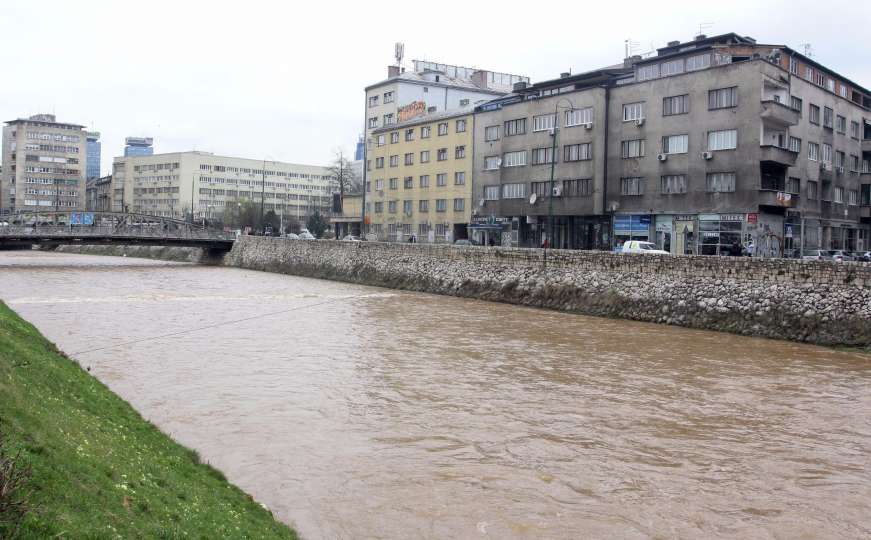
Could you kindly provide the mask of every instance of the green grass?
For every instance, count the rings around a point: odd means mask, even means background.
[[[0,302],[0,429],[5,433],[9,451],[21,450],[23,459],[32,465],[33,475],[29,483],[37,510],[28,514],[18,535],[22,538],[296,538],[295,533],[241,490],[227,482],[222,473],[202,462],[196,452],[179,445],[142,418],[131,406],[57,350],[37,330]],[[9,532],[0,530],[0,539]]]

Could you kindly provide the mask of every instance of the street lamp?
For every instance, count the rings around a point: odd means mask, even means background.
[[[548,221],[548,235],[545,244],[545,259],[546,261],[547,250],[553,241],[553,228],[554,230],[553,217],[554,179],[556,158],[558,119],[558,115],[561,104],[564,100],[569,106],[562,108],[572,112],[575,108],[573,104],[568,98],[564,97],[557,101],[555,105],[551,135],[553,137],[552,146],[550,181],[549,185],[550,189],[549,198]]]

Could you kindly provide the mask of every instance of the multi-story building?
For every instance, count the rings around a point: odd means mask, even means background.
[[[86,136],[87,144],[86,179],[94,179],[99,178],[100,174],[101,158],[101,151],[100,132],[87,132]]]
[[[191,151],[130,157],[116,157],[113,164],[112,187],[112,209],[168,217],[189,217],[192,211],[195,218],[218,218],[229,207],[248,201],[263,205],[264,212],[273,211],[287,222],[293,219],[304,220],[316,210],[328,215],[334,183],[327,167],[293,164],[280,162],[221,156],[206,152]]]
[[[112,176],[108,175],[100,178],[89,178],[86,182],[86,207],[87,211],[106,212],[112,211]]]
[[[0,180],[0,212],[28,211],[41,211],[83,209],[85,205],[86,134],[82,125],[57,122],[54,115],[40,114],[28,118],[8,121],[4,127],[2,152],[3,174]]]
[[[373,131],[374,142],[370,160],[371,168],[366,185],[366,210],[369,232],[384,240],[403,241],[413,237],[419,242],[450,241],[467,237],[467,230],[472,210],[472,148],[474,127],[472,107],[420,117]]]
[[[868,213],[859,205],[871,202],[869,167],[871,156],[871,92],[786,46],[758,44],[751,38],[727,34],[710,38],[700,36],[687,43],[672,42],[648,59],[630,58],[621,65],[516,88],[514,94],[477,107],[475,142],[475,196],[482,198],[481,216],[497,216],[507,221],[499,231],[518,245],[539,247],[547,236],[553,214],[553,248],[609,248],[629,239],[649,240],[674,253],[724,254],[751,240],[758,248],[784,254],[811,247],[855,250],[868,248]]]
[[[149,137],[126,137],[125,140],[124,157],[146,156],[153,155],[153,138]]]

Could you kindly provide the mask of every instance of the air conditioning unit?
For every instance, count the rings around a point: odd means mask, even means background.
[[[636,126],[640,126],[639,127],[643,125],[645,121],[645,118],[642,117],[635,120]]]
[[[553,196],[556,197],[560,197],[561,195],[561,187],[559,186],[554,186],[552,192]]]
[[[713,153],[709,151],[705,151],[707,152],[702,152],[701,157],[706,160],[709,160],[713,158]]]
[[[589,123],[584,124],[585,129],[590,130],[594,129],[593,128],[593,123],[591,122]]]
[[[548,130],[550,136],[555,136],[556,130],[556,129],[557,128],[553,127]]]
[[[658,161],[663,162],[667,160],[668,156],[668,155],[664,153],[659,153],[661,154],[657,154],[657,157]]]

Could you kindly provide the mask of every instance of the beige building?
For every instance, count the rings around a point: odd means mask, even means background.
[[[371,167],[366,185],[366,211],[369,233],[377,236],[379,240],[407,241],[413,236],[417,242],[449,242],[467,237],[467,230],[472,212],[472,163],[473,117],[471,107],[457,111],[420,117],[409,121],[373,131],[374,144],[371,153]]]
[[[342,207],[340,212],[334,212],[329,219],[337,239],[340,239],[347,235],[360,236],[361,232],[362,208],[362,194],[346,194],[342,203]]]
[[[57,122],[54,115],[40,114],[28,118],[7,121],[3,131],[2,154],[2,167],[3,173],[0,177],[0,212],[69,210],[84,209],[86,192],[85,175],[87,141],[84,126]]]
[[[272,161],[220,156],[208,152],[190,151],[145,156],[116,157],[113,164],[112,187],[112,206],[114,211],[126,211],[168,217],[185,218],[192,213],[196,219],[206,218],[217,219],[228,209],[245,201],[263,204],[264,212],[273,211],[285,221],[304,220],[317,209],[324,215],[329,215],[333,182],[327,167],[295,164]]]

